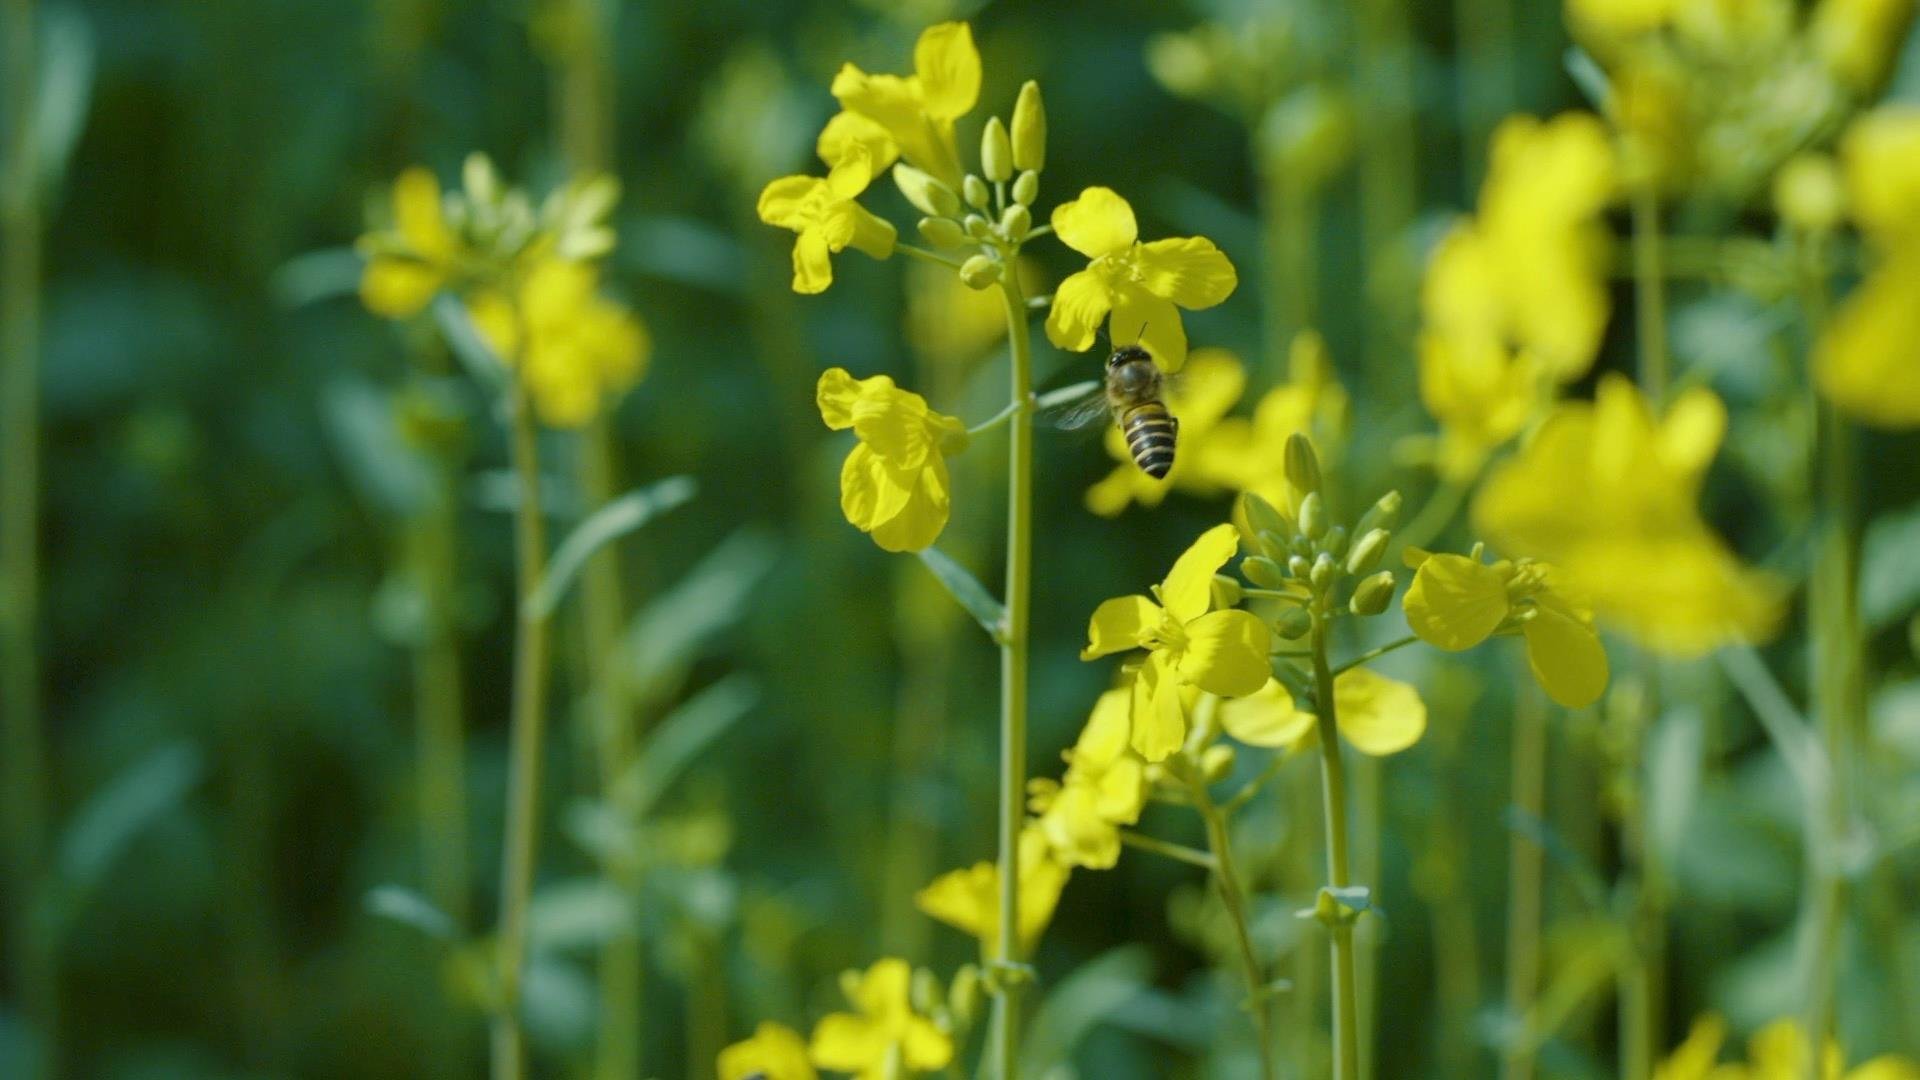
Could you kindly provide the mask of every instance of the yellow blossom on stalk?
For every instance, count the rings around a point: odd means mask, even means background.
[[[1585,30],[1609,37],[1623,37],[1650,31],[1664,26],[1672,16],[1678,0],[1567,0],[1566,9],[1569,21]]]
[[[1226,698],[1256,693],[1270,678],[1268,655],[1271,637],[1266,625],[1251,613],[1235,609],[1213,610],[1213,576],[1239,548],[1238,531],[1229,523],[1205,532],[1175,563],[1164,581],[1154,589],[1157,600],[1137,595],[1103,601],[1089,621],[1089,644],[1080,652],[1083,661],[1140,647],[1148,651],[1134,678],[1131,711],[1133,748],[1149,762],[1159,762],[1181,747],[1187,734],[1188,700],[1183,692],[1188,686]]]
[[[997,955],[999,932],[999,878],[997,864],[985,861],[943,874],[917,893],[914,901],[923,913],[980,939],[984,956]],[[1029,823],[1019,839],[1019,895],[1017,904],[1021,953],[1029,953],[1049,923],[1071,870],[1053,858],[1047,838],[1039,826]]]
[[[800,294],[816,294],[825,291],[834,280],[830,256],[851,247],[879,260],[891,256],[897,237],[894,227],[854,201],[869,186],[874,174],[874,160],[862,149],[833,166],[827,178],[796,175],[773,180],[761,191],[757,212],[763,223],[789,229],[797,234],[792,256],[793,270],[792,289]]]
[[[852,63],[845,63],[834,79],[830,90],[846,114],[854,114],[870,122],[886,133],[894,154],[958,190],[963,175],[954,134],[954,122],[972,110],[978,99],[982,76],[980,58],[968,23],[948,22],[930,27],[921,34],[914,49],[914,75],[868,74]],[[892,162],[891,153],[883,160],[876,158],[873,167],[879,170]],[[828,128],[849,123],[836,117]]]
[[[1148,798],[1144,761],[1130,745],[1132,689],[1124,686],[1102,693],[1073,748],[1062,754],[1069,766],[1060,781],[1039,777],[1030,782],[1030,808],[1038,815],[1037,824],[1059,864],[1104,870],[1116,864],[1121,848],[1119,829],[1137,822]]]
[[[1334,684],[1336,723],[1341,736],[1357,750],[1370,756],[1386,756],[1411,747],[1425,734],[1428,711],[1414,686],[1376,673],[1364,667],[1356,667],[1337,675]],[[1299,707],[1283,684],[1273,678],[1256,694],[1222,703],[1218,714],[1222,727],[1232,737],[1248,745],[1272,748],[1296,748],[1311,745],[1317,737],[1317,713]]]
[[[1863,114],[1850,125],[1839,146],[1849,211],[1869,238],[1885,248],[1920,239],[1920,107],[1912,104],[1888,104]]]
[[[1591,600],[1595,613],[1658,652],[1694,656],[1731,640],[1757,640],[1771,635],[1780,617],[1779,588],[1769,579],[1746,568],[1702,520],[1696,507],[1704,474],[1725,432],[1725,409],[1717,397],[1703,387],[1682,394],[1663,417],[1656,420],[1638,389],[1622,376],[1603,377],[1594,402],[1559,405],[1524,449],[1492,472],[1476,497],[1472,512],[1476,529],[1504,550],[1527,553],[1562,570],[1569,586]]]
[[[1139,343],[1166,372],[1178,371],[1187,359],[1187,341],[1179,309],[1199,310],[1219,304],[1234,291],[1238,279],[1232,263],[1210,240],[1197,236],[1140,243],[1134,211],[1125,199],[1106,187],[1089,187],[1078,198],[1054,208],[1051,225],[1063,243],[1091,260],[1088,268],[1073,274],[1059,284],[1046,325],[1049,340],[1059,348],[1083,352],[1093,345],[1099,325],[1110,316],[1109,337],[1115,347]]]
[[[900,1068],[916,1073],[943,1069],[953,1057],[952,1038],[931,1020],[915,1012],[910,1000],[911,969],[905,960],[886,957],[852,979],[848,998],[857,1011],[830,1014],[821,1020],[812,1034],[810,1053],[814,1066],[853,1074],[861,1080],[884,1080],[893,1075],[889,1070],[890,1059],[897,1058]]]
[[[1902,105],[1881,107],[1857,119],[1841,142],[1841,160],[1850,212],[1880,258],[1863,282],[1835,312],[1816,347],[1812,363],[1816,385],[1836,405],[1862,422],[1890,428],[1920,427],[1920,257],[1914,246],[1920,243],[1920,107]]]
[[[1484,564],[1472,557],[1410,549],[1405,558],[1417,573],[1402,603],[1410,628],[1423,640],[1449,652],[1470,649],[1499,632],[1519,632],[1525,639],[1528,662],[1536,680],[1554,701],[1568,708],[1581,708],[1597,700],[1608,684],[1608,659],[1593,629],[1589,607],[1566,591],[1561,575],[1549,565],[1529,559]]]
[[[733,1044],[722,1050],[717,1059],[718,1080],[816,1080],[818,1074],[808,1058],[806,1043],[798,1033],[784,1025],[772,1022],[761,1022],[751,1038]]]
[[[1749,1068],[1738,1075],[1748,1080],[1799,1080],[1808,1074],[1809,1041],[1802,1026],[1794,1019],[1779,1019],[1757,1032],[1749,1042]],[[1829,1039],[1822,1055],[1820,1074],[1824,1080],[1920,1080],[1920,1065],[1900,1055],[1886,1054],[1848,1069],[1841,1048]]]
[[[859,441],[846,460],[841,473],[841,505],[849,522],[872,536],[882,549],[898,552],[923,550],[936,540],[949,518],[951,485],[945,458],[962,450],[968,441],[965,426],[956,418],[933,411],[919,394],[897,388],[888,375],[857,380],[838,366],[823,373],[817,384],[817,404],[826,425],[833,430],[853,429]]]
[[[417,165],[402,172],[392,186],[393,229],[364,238],[360,246],[369,256],[359,287],[362,302],[373,314],[400,319],[420,312],[449,280],[459,253],[459,241],[444,217],[441,187],[432,172]]]
[[[1655,1067],[1652,1080],[1745,1080],[1745,1071],[1738,1066],[1717,1064],[1717,1058],[1725,1037],[1725,1024],[1718,1016],[1709,1015],[1696,1019],[1687,1037],[1666,1060]]]
[[[1906,40],[1906,31],[1914,13],[1914,0],[1820,0],[1809,21],[1808,32],[1815,52],[1833,74],[1857,93],[1869,92],[1882,82],[1901,43]]]
[[[516,371],[541,421],[553,427],[576,428],[585,424],[642,377],[652,345],[644,327],[626,307],[599,294],[597,271],[589,264],[552,258],[540,261],[526,274],[513,298],[496,291],[477,292],[467,303],[476,328],[501,362]]]

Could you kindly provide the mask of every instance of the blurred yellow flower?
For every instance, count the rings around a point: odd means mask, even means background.
[[[1141,243],[1133,210],[1127,201],[1106,187],[1089,187],[1078,198],[1054,208],[1051,221],[1062,243],[1092,260],[1088,268],[1070,275],[1057,288],[1046,326],[1049,339],[1056,347],[1083,352],[1093,345],[1099,324],[1111,315],[1109,338],[1115,348],[1139,342],[1166,372],[1178,371],[1186,361],[1187,341],[1179,309],[1199,310],[1219,304],[1234,291],[1238,279],[1233,265],[1211,241],[1201,237],[1177,238]]]
[[[1004,303],[996,290],[978,290],[967,287],[949,267],[916,260],[906,264],[906,314],[903,322],[907,340],[919,353],[938,364],[963,366],[981,359],[985,353],[1004,339],[1007,327]],[[1022,257],[1019,268],[1021,280],[1029,286],[1040,278],[1038,270]]]
[[[1802,1026],[1794,1019],[1779,1019],[1760,1030],[1749,1041],[1749,1068],[1743,1075],[1750,1080],[1797,1080],[1808,1075],[1809,1041]],[[1920,1080],[1920,1065],[1907,1058],[1890,1054],[1880,1056],[1850,1069],[1846,1067],[1844,1055],[1838,1045],[1829,1040],[1822,1055],[1820,1074],[1825,1080]]]
[[[1529,665],[1535,678],[1553,700],[1568,708],[1582,708],[1598,699],[1608,683],[1608,659],[1593,629],[1590,609],[1567,593],[1560,574],[1549,565],[1526,558],[1486,565],[1473,558],[1454,554],[1432,554],[1412,548],[1407,554],[1408,563],[1417,570],[1402,604],[1410,627],[1422,640],[1450,652],[1472,648],[1499,632],[1518,632],[1524,637]]]
[[[849,522],[872,536],[877,545],[888,551],[918,551],[932,544],[944,528],[950,513],[950,478],[945,458],[964,449],[968,437],[964,425],[956,418],[932,411],[920,395],[897,388],[891,378],[883,375],[859,381],[837,366],[822,374],[817,386],[817,405],[827,426],[835,430],[853,429],[859,441],[844,463],[841,475],[841,505]]]
[[[1816,346],[1813,361],[1814,378],[1822,393],[1841,409],[1865,423],[1894,428],[1920,427],[1920,255],[1914,250],[1920,242],[1920,106],[1890,104],[1863,115],[1848,129],[1840,149],[1850,212],[1880,257],[1861,285],[1837,309]]]
[[[1856,93],[1868,93],[1882,82],[1901,43],[1907,39],[1907,29],[1914,15],[1914,0],[1820,0],[1810,18],[1809,29],[1813,50],[1830,71]]]
[[[1567,0],[1566,9],[1568,20],[1581,30],[1609,37],[1625,37],[1658,29],[1667,23],[1678,5],[1677,0]]]
[[[796,175],[773,180],[763,189],[756,208],[763,223],[789,229],[797,234],[792,256],[793,270],[792,289],[801,294],[816,294],[827,290],[833,279],[830,256],[851,247],[879,260],[891,256],[897,237],[894,227],[854,201],[867,188],[873,177],[873,161],[866,151],[858,150],[832,168],[827,178]]]
[[[1121,847],[1119,829],[1137,822],[1148,796],[1144,761],[1130,746],[1132,689],[1124,686],[1102,693],[1073,748],[1063,754],[1068,767],[1061,781],[1039,778],[1030,783],[1030,807],[1038,816],[1038,825],[1056,860],[1065,865],[1099,869],[1111,868],[1117,862]]]
[[[553,427],[582,427],[642,377],[652,346],[643,324],[624,306],[598,293],[598,273],[590,264],[551,258],[538,262],[525,275],[513,299],[498,291],[476,292],[467,303],[477,331],[502,362],[517,372],[540,420]]]
[[[1420,400],[1441,428],[1434,449],[1434,468],[1443,478],[1464,483],[1476,476],[1492,453],[1517,436],[1551,400],[1536,366],[1524,355],[1515,355],[1493,338],[1448,335],[1429,332],[1420,337],[1418,355]],[[1444,250],[1455,246],[1451,239],[1443,244],[1443,255],[1437,256],[1435,273],[1445,257]]]
[[[1558,567],[1572,589],[1591,599],[1595,612],[1656,652],[1695,656],[1730,640],[1758,640],[1772,634],[1781,611],[1776,583],[1743,566],[1701,519],[1696,505],[1704,473],[1725,432],[1725,409],[1717,397],[1703,387],[1682,394],[1658,421],[1636,387],[1620,375],[1603,376],[1594,403],[1562,403],[1520,453],[1494,469],[1472,506],[1475,527],[1503,550],[1526,553]]]
[[[1840,143],[1840,156],[1850,213],[1869,238],[1888,248],[1920,237],[1920,104],[1888,104],[1864,113],[1849,126]]]
[[[996,863],[984,861],[943,874],[916,894],[915,903],[925,914],[980,939],[984,956],[997,955],[999,932],[999,875]],[[1054,859],[1047,838],[1037,824],[1029,823],[1019,839],[1018,914],[1021,954],[1030,953],[1052,916],[1071,869]]]
[[[1225,489],[1216,468],[1222,455],[1208,446],[1212,437],[1245,388],[1245,372],[1237,356],[1224,349],[1197,349],[1178,382],[1168,384],[1162,399],[1179,424],[1177,450],[1173,465],[1165,477],[1155,480],[1135,464],[1119,425],[1108,425],[1105,437],[1106,451],[1118,463],[1108,476],[1088,489],[1085,498],[1088,508],[1101,516],[1114,517],[1136,501],[1145,506],[1157,506],[1171,489],[1202,496],[1217,495]],[[1235,439],[1231,451],[1247,450],[1245,436]]]
[[[400,318],[419,313],[448,281],[459,253],[459,242],[444,217],[441,188],[432,172],[419,166],[403,171],[392,186],[393,229],[363,238],[359,247],[369,257],[360,282],[360,297],[369,311],[385,317]]]
[[[911,970],[905,959],[888,958],[878,961],[854,980],[848,994],[856,1012],[833,1013],[823,1018],[814,1029],[809,1053],[815,1066],[852,1074],[862,1080],[887,1080],[895,1074],[889,1070],[890,1059],[896,1059],[902,1071],[925,1072],[944,1068],[953,1057],[952,1038],[927,1018],[914,1012],[909,998]]]
[[[1269,679],[1270,632],[1254,614],[1236,609],[1213,611],[1213,575],[1234,555],[1240,541],[1235,526],[1228,524],[1209,529],[1181,556],[1155,591],[1158,601],[1137,595],[1107,600],[1097,608],[1089,623],[1089,644],[1080,652],[1083,661],[1140,647],[1149,652],[1135,675],[1132,698],[1132,747],[1149,762],[1159,762],[1181,747],[1186,737],[1188,704],[1182,690],[1189,686],[1227,698],[1255,694]]]
[[[1371,756],[1386,756],[1411,747],[1423,736],[1427,723],[1427,710],[1415,687],[1358,666],[1336,676],[1334,684],[1336,723],[1341,736],[1357,750]],[[1277,679],[1271,679],[1256,694],[1236,700],[1222,701],[1218,715],[1223,728],[1234,738],[1249,745],[1273,748],[1297,748],[1311,745],[1317,738],[1317,713],[1299,708],[1288,691]]]
[[[798,1033],[784,1025],[772,1022],[761,1022],[751,1038],[733,1044],[722,1050],[717,1059],[718,1080],[816,1080],[818,1074],[808,1059],[806,1043]]]
[[[1655,1067],[1652,1080],[1745,1080],[1745,1071],[1737,1066],[1715,1064],[1725,1037],[1725,1024],[1718,1016],[1708,1015],[1695,1020],[1687,1037],[1668,1058]]]
[[[849,62],[835,76],[830,90],[845,111],[866,118],[886,133],[899,156],[957,190],[961,185],[962,172],[954,134],[954,122],[972,110],[978,99],[982,79],[981,62],[968,23],[948,22],[931,26],[920,35],[914,51],[914,75],[868,74]],[[891,162],[875,161],[876,170]]]

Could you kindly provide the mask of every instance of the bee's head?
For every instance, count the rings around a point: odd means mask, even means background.
[[[1115,370],[1130,362],[1143,361],[1151,362],[1151,356],[1144,348],[1137,344],[1129,344],[1118,348],[1112,352],[1108,359],[1107,364],[1109,370]]]

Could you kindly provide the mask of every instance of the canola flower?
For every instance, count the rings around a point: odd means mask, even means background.
[[[403,318],[419,313],[453,277],[462,254],[460,241],[445,219],[439,182],[431,171],[417,166],[404,170],[392,185],[390,199],[393,221],[392,228],[364,237],[360,246],[367,259],[358,290],[363,303],[372,313],[390,318]]]
[[[1131,747],[1132,688],[1123,686],[1102,693],[1073,747],[1062,753],[1068,767],[1059,781],[1039,777],[1030,782],[1030,808],[1037,816],[1037,827],[1056,861],[1064,866],[1107,870],[1117,863],[1121,848],[1120,829],[1137,823],[1149,795],[1145,760]]]
[[[1364,667],[1356,667],[1334,678],[1336,726],[1342,739],[1361,753],[1379,758],[1413,747],[1427,731],[1427,708],[1412,685],[1376,673]],[[1312,747],[1318,739],[1316,711],[1301,708],[1279,680],[1270,680],[1258,693],[1222,704],[1218,715],[1225,732],[1246,745],[1266,748],[1299,750]]]
[[[1607,375],[1600,382],[1594,402],[1561,404],[1521,453],[1492,470],[1475,499],[1472,518],[1478,531],[1498,547],[1546,561],[1565,574],[1568,586],[1590,599],[1595,614],[1657,652],[1695,657],[1725,642],[1763,640],[1775,630],[1781,612],[1777,585],[1744,566],[1698,515],[1698,497],[1704,475],[1724,434],[1727,414],[1719,399],[1703,387],[1681,394],[1662,417],[1656,418],[1639,390],[1621,376]]]
[[[1915,245],[1920,239],[1920,111],[1920,106],[1887,105],[1860,116],[1848,130],[1839,148],[1848,208],[1877,259],[1864,281],[1836,311],[1817,344],[1812,361],[1814,379],[1822,394],[1851,417],[1879,427],[1906,429],[1920,426],[1920,256]]]
[[[886,957],[862,973],[848,973],[846,994],[855,1011],[829,1014],[816,1025],[809,1046],[809,1056],[816,1067],[852,1074],[860,1080],[883,1080],[912,1072],[927,1072],[945,1068],[954,1055],[953,1039],[929,1018],[916,1012],[910,998],[911,969],[905,960]]]
[[[985,861],[941,875],[915,895],[915,904],[924,913],[980,940],[984,957],[997,954],[1000,932],[998,906],[999,875],[995,863]],[[1020,837],[1019,908],[1019,952],[1029,954],[1049,923],[1070,874],[1070,867],[1054,859],[1047,837],[1038,826],[1029,824]]]
[[[779,1023],[761,1022],[751,1037],[722,1049],[716,1063],[718,1080],[817,1080],[818,1075],[808,1055],[807,1043],[797,1032]]]
[[[1426,642],[1449,652],[1469,649],[1498,634],[1519,634],[1524,638],[1528,662],[1535,679],[1554,701],[1568,708],[1580,708],[1597,701],[1608,683],[1607,657],[1592,626],[1592,615],[1587,606],[1569,592],[1552,566],[1529,559],[1501,560],[1489,565],[1476,557],[1409,549],[1405,559],[1417,573],[1402,602],[1410,628]]]
[[[954,131],[954,122],[971,112],[978,100],[983,72],[969,23],[947,22],[930,27],[921,34],[914,49],[914,74],[905,76],[866,73],[852,63],[845,63],[833,79],[831,91],[844,110],[884,132],[891,153],[875,159],[874,169],[887,167],[896,155],[955,189],[961,185],[962,172]],[[837,117],[828,130],[845,130],[850,123]]]
[[[520,376],[540,420],[553,428],[576,428],[584,426],[643,376],[650,351],[650,340],[644,326],[625,306],[598,293],[598,274],[590,264],[551,258],[539,261],[525,276],[512,296],[500,291],[477,292],[467,303],[474,324],[495,355]]]
[[[1842,1049],[1828,1040],[1817,1069],[1810,1070],[1810,1044],[1803,1028],[1793,1019],[1778,1019],[1755,1033],[1749,1041],[1747,1063],[1721,1063],[1719,1059],[1726,1041],[1726,1025],[1720,1017],[1710,1014],[1696,1019],[1682,1043],[1653,1070],[1653,1080],[1802,1080],[1810,1074],[1824,1080],[1920,1080],[1920,1064],[1896,1054],[1882,1055],[1848,1069]]]
[[[1092,347],[1102,321],[1110,322],[1108,337],[1115,347],[1140,343],[1166,372],[1179,371],[1187,357],[1187,340],[1179,309],[1197,310],[1216,306],[1233,293],[1238,277],[1230,260],[1205,237],[1175,238],[1142,243],[1132,206],[1108,187],[1089,187],[1076,199],[1059,205],[1052,214],[1053,229],[1062,242],[1090,260],[1088,267],[1060,282],[1047,322],[1047,337],[1058,347],[1078,353]]]
[[[1163,761],[1185,742],[1189,714],[1188,687],[1227,698],[1253,694],[1268,682],[1268,656],[1271,637],[1266,626],[1254,614],[1236,609],[1214,610],[1213,575],[1235,555],[1240,539],[1233,525],[1221,525],[1207,531],[1177,559],[1164,581],[1154,589],[1154,598],[1136,595],[1106,600],[1091,617],[1083,661],[1140,648],[1148,653],[1135,674],[1132,696],[1132,746],[1148,762]]]
[[[831,256],[850,247],[879,260],[892,255],[897,235],[893,226],[864,208],[855,199],[868,188],[874,174],[874,161],[866,149],[858,147],[833,167],[826,178],[790,176],[771,181],[760,195],[757,211],[762,222],[796,232],[792,255],[794,292],[808,294],[824,292],[833,281]]]
[[[957,419],[931,410],[922,396],[899,388],[884,374],[858,381],[843,369],[835,367],[822,374],[817,386],[817,404],[824,422],[834,430],[852,429],[859,441],[846,460],[841,473],[841,503],[847,519],[888,551],[918,551],[932,544],[944,528],[950,515],[951,481],[945,459],[966,446],[967,430]]]

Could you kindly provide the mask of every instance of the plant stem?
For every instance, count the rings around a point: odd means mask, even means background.
[[[1349,886],[1347,796],[1333,685],[1334,676],[1327,659],[1329,625],[1322,600],[1316,608],[1310,636],[1318,732],[1322,751],[1323,810],[1325,822],[1329,887],[1338,889]],[[1357,1003],[1352,925],[1339,921],[1328,928],[1332,941],[1333,1047],[1334,1051],[1333,1076],[1336,1080],[1354,1080],[1358,1073]]]
[[[460,477],[456,462],[435,457],[437,488],[410,526],[414,571],[426,613],[424,634],[413,655],[415,710],[417,719],[419,804],[422,849],[427,893],[456,926],[467,929],[468,902],[464,708],[460,652],[454,621]]]
[[[47,754],[41,716],[37,630],[39,615],[39,374],[42,254],[39,166],[33,120],[37,75],[33,0],[8,0],[4,9],[4,88],[7,173],[0,180],[0,372],[0,654],[0,745],[4,750],[5,873],[9,883],[6,940],[14,991],[37,1042],[38,1076],[53,1077],[58,1071],[58,982],[56,949],[37,918],[45,886],[44,853],[48,814],[46,784]]]
[[[1031,345],[1025,300],[1011,256],[1000,284],[1007,316],[1010,357],[1009,399],[1017,408],[1009,423],[1009,465],[1005,599],[1006,627],[1001,645],[1000,788],[999,839],[999,926],[1017,927],[1018,848],[1025,798],[1028,685],[1028,634],[1031,573],[1032,442]],[[996,1020],[993,1053],[999,1080],[1016,1080],[1018,1040],[1018,988],[1011,972],[1018,960],[1016,933],[1001,933],[995,959],[1002,969],[996,982]]]
[[[1543,853],[1538,843],[1518,830],[1510,830],[1506,952],[1506,1008],[1510,1018],[1530,1016],[1538,992],[1543,900]],[[1511,752],[1511,804],[1535,820],[1544,820],[1544,779],[1547,739],[1544,702],[1530,679],[1522,678],[1517,694]],[[1534,1070],[1534,1047],[1532,1039],[1522,1039],[1509,1046],[1502,1059],[1501,1080],[1531,1080]]]
[[[548,621],[528,603],[544,572],[545,528],[542,513],[537,438],[530,404],[523,391],[516,389],[510,410],[512,454],[519,490],[516,518],[518,569],[517,633],[510,732],[508,800],[503,848],[497,983],[492,1024],[492,1080],[521,1080],[525,1075],[525,1049],[520,1017],[520,999],[527,952],[527,920],[537,850],[539,793],[547,675]]]
[[[1333,669],[1333,674],[1336,678],[1341,674],[1401,648],[1417,643],[1420,639],[1414,635],[1408,635],[1366,651],[1342,663]]]
[[[896,249],[910,256],[929,262],[957,270],[963,264],[958,261],[920,247],[903,242],[896,242]]]
[[[1395,265],[1403,260],[1403,246],[1415,218],[1418,183],[1415,155],[1420,140],[1413,124],[1413,82],[1414,62],[1408,0],[1364,0],[1354,7],[1357,74],[1363,97],[1358,103],[1359,192],[1366,295],[1361,304],[1367,312],[1364,351],[1367,385],[1388,395],[1405,384],[1401,377],[1405,362],[1399,354],[1411,318],[1410,289],[1387,289]]]
[[[1287,380],[1290,343],[1295,334],[1312,326],[1315,288],[1313,259],[1315,215],[1309,188],[1276,154],[1265,151],[1259,134],[1260,116],[1254,117],[1253,151],[1261,181],[1262,279],[1264,290],[1262,318],[1266,333],[1266,363],[1276,385]]]
[[[1212,873],[1218,869],[1216,859],[1207,853],[1179,844],[1163,840],[1131,830],[1124,829],[1119,832],[1120,840],[1124,845],[1200,868]]]
[[[1196,810],[1203,820],[1211,853],[1213,880],[1234,930],[1248,996],[1245,1006],[1253,1025],[1261,1076],[1266,1080],[1275,1080],[1276,1074],[1272,1056],[1271,1007],[1265,979],[1252,942],[1244,889],[1233,858],[1226,818],[1212,800],[1204,778],[1196,771],[1189,780]]]
[[[1658,195],[1649,181],[1633,184],[1630,198],[1639,366],[1638,381],[1657,413],[1663,405],[1670,382],[1670,375],[1666,334],[1665,304]]]

